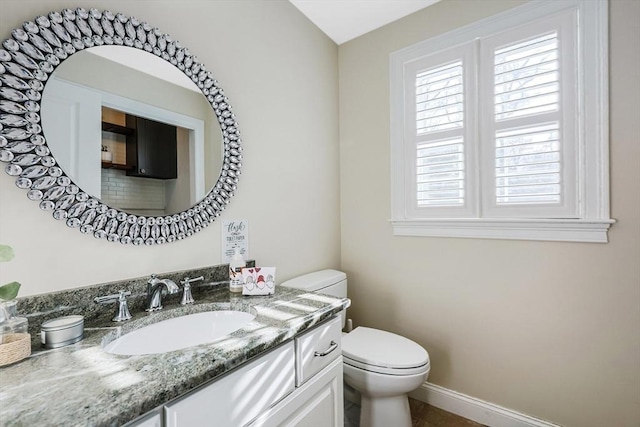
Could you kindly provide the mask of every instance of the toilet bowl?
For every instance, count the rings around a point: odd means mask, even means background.
[[[412,426],[407,394],[421,386],[428,376],[430,369],[428,353],[416,343],[406,338],[389,332],[363,327],[358,327],[342,337],[344,381],[360,393],[361,405],[360,420],[361,426],[376,427],[388,426],[407,427]]]
[[[402,336],[385,331],[364,327],[358,327],[342,336],[342,347],[344,382],[358,393],[360,398],[360,427],[411,427],[411,419],[407,394],[421,386],[427,378],[430,370],[430,364],[428,352],[418,344]],[[346,298],[346,274],[335,270],[323,270],[295,278],[282,284],[284,286]],[[342,313],[344,326],[347,317]]]

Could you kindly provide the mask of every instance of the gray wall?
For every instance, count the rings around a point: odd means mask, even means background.
[[[473,1],[445,0],[339,47],[340,75],[341,202],[342,267],[349,276],[349,292],[353,302],[350,314],[357,323],[401,333],[426,347],[433,361],[429,382],[568,427],[640,426],[640,156],[638,106],[640,95],[640,57],[638,48],[640,15],[640,2],[612,0],[610,8],[611,166],[611,216],[619,221],[611,228],[609,244],[594,244],[440,238],[394,237],[390,226],[389,53],[517,5],[519,1]]]

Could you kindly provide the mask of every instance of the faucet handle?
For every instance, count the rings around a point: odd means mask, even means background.
[[[194,301],[191,290],[191,283],[198,281],[204,280],[204,276],[202,276],[192,279],[186,277],[180,282],[183,286],[183,295],[180,305],[192,304]]]
[[[129,311],[128,308],[126,297],[131,295],[131,292],[127,291],[120,291],[119,294],[115,294],[104,296],[94,298],[94,303],[105,304],[117,301],[119,303],[117,312],[112,321],[118,322],[128,320],[132,318],[132,316]]]
[[[204,280],[204,276],[199,276],[199,277],[191,279],[192,278],[186,277],[180,282],[181,284],[186,285],[195,282]]]

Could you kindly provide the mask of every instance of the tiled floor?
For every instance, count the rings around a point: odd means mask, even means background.
[[[485,426],[432,406],[416,400],[409,398],[410,407],[412,418],[412,427],[485,427]],[[345,400],[345,427],[359,427],[359,406]]]
[[[484,427],[483,425],[448,412],[419,401],[409,398],[409,402],[412,416],[412,427]]]

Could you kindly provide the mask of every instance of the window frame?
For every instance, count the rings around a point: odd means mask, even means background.
[[[391,223],[394,235],[406,236],[458,237],[607,243],[607,230],[614,221],[609,216],[608,65],[608,0],[603,0],[534,1],[429,39],[392,53],[390,57],[391,141]],[[406,68],[424,57],[482,38],[490,38],[503,31],[510,30],[561,13],[571,13],[578,19],[577,46],[575,54],[581,70],[574,76],[577,84],[575,108],[578,112],[575,143],[577,147],[575,167],[576,187],[568,189],[576,194],[575,218],[569,215],[555,217],[529,218],[519,217],[517,211],[507,210],[509,214],[498,216],[490,209],[486,210],[487,195],[486,186],[472,210],[476,215],[457,216],[421,217],[416,215],[409,189],[415,188],[411,176],[415,170],[415,155],[412,163],[408,152],[415,152],[414,140],[408,139],[404,116],[408,113],[406,95]],[[486,170],[486,158],[478,144],[474,144],[480,167],[472,166],[468,173],[473,174],[470,186],[481,186],[481,177],[486,181],[493,172]],[[478,217],[480,213],[490,213],[492,217]],[[487,121],[481,113],[479,120]]]

